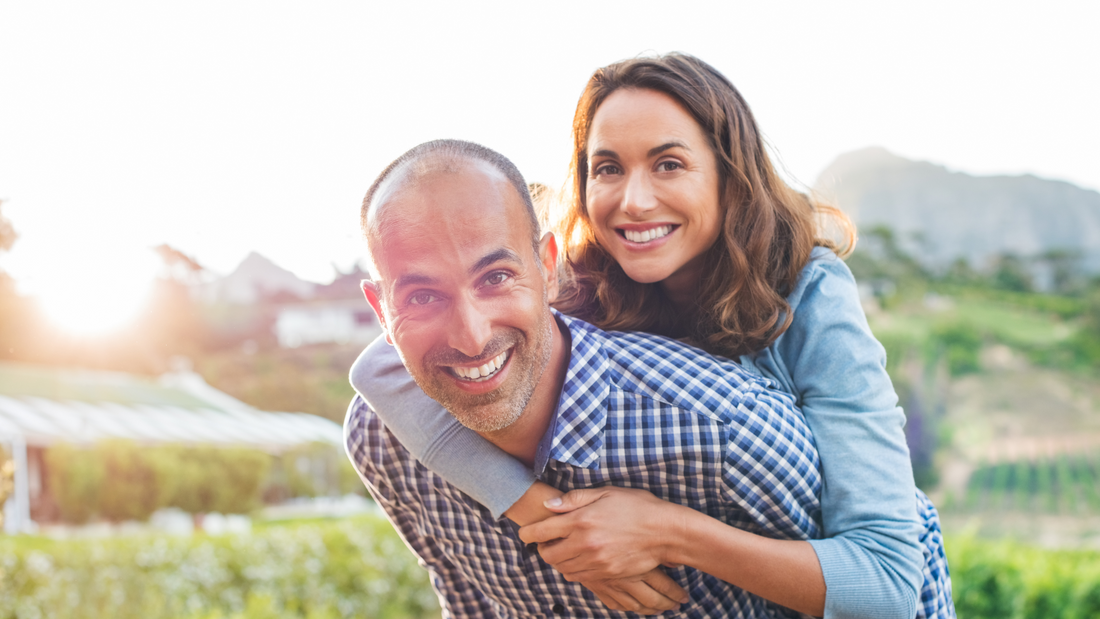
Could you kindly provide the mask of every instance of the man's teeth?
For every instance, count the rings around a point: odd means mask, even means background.
[[[623,230],[624,235],[627,240],[638,243],[642,243],[650,241],[654,239],[663,237],[671,233],[673,227],[670,225],[665,225],[643,231]]]
[[[481,366],[472,368],[456,367],[450,368],[458,377],[469,380],[475,380],[484,379],[496,373],[502,366],[508,357],[509,351],[506,350],[496,357]]]

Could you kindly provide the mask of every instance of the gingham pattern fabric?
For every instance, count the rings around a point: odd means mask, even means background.
[[[740,528],[771,537],[809,540],[820,536],[818,499],[821,485],[819,464],[808,428],[787,394],[767,390],[763,381],[729,361],[708,356],[677,342],[644,334],[602,332],[578,320],[558,316],[570,328],[573,348],[557,416],[538,457],[543,480],[563,490],[603,485],[643,488],[664,499],[686,505]],[[507,519],[494,520],[486,509],[414,460],[358,396],[352,403],[346,425],[348,452],[364,480],[403,538],[429,572],[447,617],[623,617],[636,615],[609,610],[581,585],[568,582],[518,539],[517,527]],[[692,599],[667,617],[796,617],[801,616],[690,567],[665,570],[690,593]],[[932,609],[944,590],[941,586],[930,595]]]
[[[923,585],[919,595],[917,618],[955,619],[956,615],[953,601],[951,584],[938,513],[933,504],[923,492],[917,489],[917,505],[918,515],[923,525],[923,532],[920,539],[924,554]]]

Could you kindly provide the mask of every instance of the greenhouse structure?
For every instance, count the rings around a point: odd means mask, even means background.
[[[306,443],[322,443],[342,450],[342,427],[333,421],[311,414],[260,411],[208,385],[199,375],[184,369],[153,378],[114,372],[65,369],[22,364],[0,363],[0,446],[6,449],[15,463],[14,490],[4,505],[4,532],[33,532],[36,507],[47,498],[44,450],[55,444],[90,445],[106,439],[129,439],[140,445],[154,446],[163,444],[248,447],[276,455]]]

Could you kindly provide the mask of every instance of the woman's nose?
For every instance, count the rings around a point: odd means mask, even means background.
[[[656,208],[658,203],[650,180],[646,174],[638,172],[629,174],[627,178],[620,208],[623,212],[632,217],[639,217]]]

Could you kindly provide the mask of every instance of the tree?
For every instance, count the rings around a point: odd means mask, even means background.
[[[1016,292],[1029,292],[1033,290],[1033,284],[1031,275],[1024,260],[1018,255],[1011,253],[1005,253],[999,257],[993,277],[993,283],[995,287]]]

